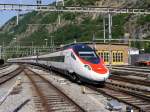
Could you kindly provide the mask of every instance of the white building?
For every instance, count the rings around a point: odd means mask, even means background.
[[[131,55],[135,55],[139,54],[139,49],[135,48],[129,48],[128,52],[130,56]]]

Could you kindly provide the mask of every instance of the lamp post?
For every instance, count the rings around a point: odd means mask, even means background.
[[[45,40],[45,47],[47,47],[47,43],[48,39],[47,38],[43,39]]]
[[[32,54],[30,55],[34,55],[34,51],[33,42],[32,40]]]
[[[2,53],[1,51],[2,55],[2,57],[5,61],[5,52],[4,54],[5,50],[5,42],[3,40],[2,47]]]
[[[16,47],[16,46],[17,45],[14,45],[14,53],[15,55]],[[13,38],[14,42],[16,44],[16,39],[17,38]]]
[[[16,38],[13,38],[15,45],[16,43]],[[13,46],[16,47],[16,46],[17,45]]]
[[[53,37],[55,36],[50,36],[51,38],[51,52],[53,52],[54,48]]]

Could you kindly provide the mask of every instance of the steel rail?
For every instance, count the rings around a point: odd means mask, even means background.
[[[150,73],[150,68],[145,69],[144,67],[144,69],[140,68],[137,68],[133,67],[135,68],[125,67],[111,67],[114,69],[122,70],[135,71],[146,73]]]
[[[145,80],[132,78],[120,76],[116,75],[112,75],[110,78],[114,80],[116,80],[130,83],[135,84],[147,86],[150,86],[150,81],[149,80]],[[114,74],[114,73],[113,72],[113,74]]]
[[[0,65],[0,70],[2,70],[7,68],[12,64],[5,64],[1,66]]]
[[[86,87],[93,89],[108,96],[109,96],[118,100],[134,107],[137,109],[139,109],[139,110],[144,112],[148,112],[150,107],[150,100],[149,96],[143,95],[142,92],[145,94],[147,94],[148,91],[141,89],[143,90],[138,89],[133,87],[134,88],[130,87],[126,86],[126,87],[122,85],[113,86],[113,83],[112,86],[108,85],[108,82],[107,84],[106,82],[107,87],[106,85],[104,88],[99,88],[92,86],[88,85],[88,87],[86,84]],[[122,88],[128,88],[129,90],[125,90]],[[123,86],[121,87],[119,89],[119,86]],[[130,90],[131,88],[132,90],[131,92]],[[110,92],[113,91],[113,93]],[[134,91],[135,88],[135,93]]]
[[[146,69],[150,69],[150,67],[148,66],[139,66],[127,65],[123,65],[121,66],[117,66],[115,67],[120,67],[131,68],[144,69],[145,70]]]
[[[150,74],[149,73],[145,73],[133,71],[122,70],[118,70],[112,69],[111,72],[112,70],[112,75],[113,73],[116,77],[116,75],[120,76],[120,74],[125,76],[129,76],[128,75],[141,77],[148,78],[148,77]]]
[[[142,89],[137,88],[132,86],[129,86],[121,84],[114,83],[110,82],[106,82],[105,86],[108,88],[113,88],[115,90],[119,91],[132,95],[136,97],[138,97],[142,99],[150,102],[150,97],[149,94],[150,96],[150,91],[149,91]]]
[[[149,107],[150,109],[150,102],[142,99],[141,96],[139,99],[137,95],[136,97],[134,93],[134,95],[130,93],[129,93],[126,91],[121,90],[117,90],[111,87],[111,86],[109,87],[99,88],[92,86],[88,86],[90,85],[86,86],[87,87],[93,90],[103,94],[112,98],[117,99],[117,100],[122,102],[128,105],[132,106],[140,111],[145,112],[150,112]]]
[[[73,109],[75,111],[81,112],[85,112],[85,110],[81,107],[65,94],[59,89],[55,86],[49,81],[45,78],[41,76],[42,75],[36,73],[30,69],[26,69],[25,72],[26,76],[27,75],[34,85],[34,86],[38,92],[40,98],[45,107],[44,107],[46,112],[55,111],[55,109],[57,110],[57,108],[59,107],[59,103],[61,105],[63,105],[67,107],[62,107],[58,109],[64,108],[64,109],[68,107],[69,109]],[[43,85],[41,89],[40,85]],[[45,91],[43,90],[45,87]],[[39,82],[39,86],[38,84]],[[60,99],[60,103],[59,101]],[[55,107],[56,107],[57,107],[56,109]],[[45,92],[47,93],[44,93]],[[56,94],[58,95],[55,95]]]
[[[20,67],[15,70],[11,72],[4,75],[0,76],[0,85],[3,84],[13,78],[21,73],[23,69],[24,68]]]

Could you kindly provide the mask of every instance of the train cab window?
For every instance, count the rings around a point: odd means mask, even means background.
[[[90,62],[95,64],[99,63],[100,60],[99,59],[98,55],[93,51],[88,51],[90,52],[86,51],[88,52],[79,52],[79,56],[83,59]]]
[[[93,52],[79,52],[80,57],[96,57],[96,54]]]
[[[71,53],[71,57],[75,60],[76,60],[76,58],[73,53]]]

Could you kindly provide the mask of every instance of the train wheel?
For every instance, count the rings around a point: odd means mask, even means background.
[[[77,84],[81,84],[81,82],[78,76],[74,73],[69,75],[71,76],[71,78],[73,81],[79,83]]]
[[[77,79],[76,75],[74,74],[70,74],[71,79],[74,81],[78,80]]]
[[[105,81],[103,82],[101,82],[99,86],[101,87],[105,87]]]
[[[82,83],[79,77],[75,76],[78,78],[76,78],[76,82],[79,84],[83,84]]]

